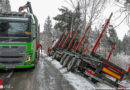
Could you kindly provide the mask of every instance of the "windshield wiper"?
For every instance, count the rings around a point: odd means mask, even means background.
[[[2,42],[6,42],[4,41],[8,42],[11,42],[17,39],[24,38],[30,38],[28,37],[0,37],[1,38],[6,38],[8,40],[2,40]]]

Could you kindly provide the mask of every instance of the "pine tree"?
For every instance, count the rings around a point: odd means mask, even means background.
[[[75,30],[79,28],[81,19],[80,18],[81,12],[80,14],[80,10],[79,3],[78,5],[75,10],[76,11],[72,11],[67,8],[68,7],[63,7],[58,10],[62,13],[60,14],[58,14],[55,18],[54,16],[54,20],[58,21],[57,22],[54,27],[55,29],[60,30],[63,32],[69,33],[67,32],[72,32],[72,37],[73,35],[75,31]]]
[[[109,41],[110,45],[111,45],[118,40],[117,34],[115,29],[114,29],[113,25],[109,25],[109,30],[108,31],[110,36],[109,37]]]
[[[57,22],[54,27],[56,30],[60,30],[62,32],[69,32],[71,30],[72,18],[72,11],[70,11],[67,7],[63,7],[58,10],[62,13],[60,14],[58,14],[58,15],[54,17],[54,20],[58,21]]]
[[[128,40],[128,35],[125,35],[123,39],[123,40],[122,44],[123,42],[122,48],[124,53],[127,54],[127,48],[129,44],[128,45],[129,38]]]
[[[51,32],[52,28],[52,22],[49,16],[48,16],[46,20],[45,19],[44,27],[44,31]]]

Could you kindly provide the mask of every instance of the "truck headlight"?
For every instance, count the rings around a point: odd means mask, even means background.
[[[27,58],[26,62],[27,60],[27,62],[31,60],[31,55],[28,55]]]

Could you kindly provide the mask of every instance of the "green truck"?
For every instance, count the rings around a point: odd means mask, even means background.
[[[27,4],[19,8],[19,12],[6,12],[0,13],[0,69],[15,69],[30,68],[34,68],[36,64],[39,59],[39,54],[40,56],[39,50],[40,52],[39,34],[40,36],[39,32],[40,32],[38,21],[36,17],[33,13],[30,2],[27,2]],[[23,12],[24,9],[26,9],[29,11],[27,12]]]

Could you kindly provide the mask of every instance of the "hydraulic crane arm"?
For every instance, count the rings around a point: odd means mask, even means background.
[[[32,7],[31,6],[31,2],[26,2],[28,3],[23,6],[19,7],[19,12],[20,12],[25,9],[27,9],[28,12],[33,14]]]

